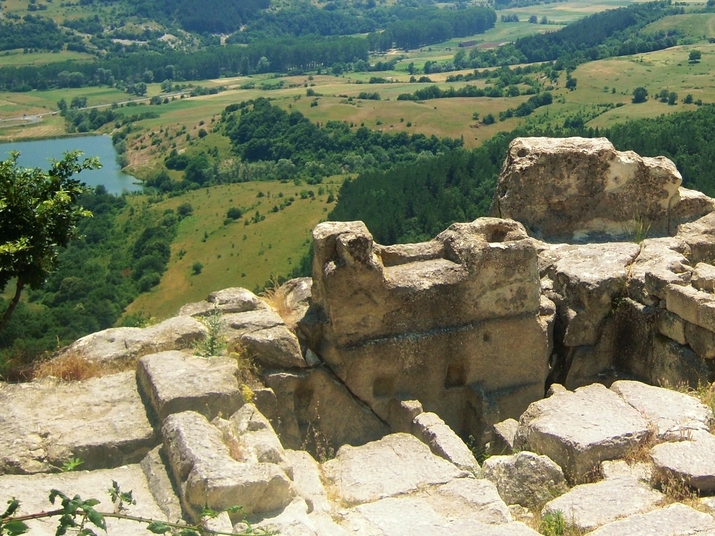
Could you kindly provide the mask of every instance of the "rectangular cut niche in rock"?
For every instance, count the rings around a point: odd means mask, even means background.
[[[467,433],[467,423],[475,422],[468,404],[470,384],[478,384],[485,393],[504,392],[517,385],[518,404],[504,404],[501,418],[519,416],[509,412],[517,406],[521,411],[532,401],[542,396],[551,344],[548,321],[539,318],[540,288],[536,249],[520,224],[509,220],[483,218],[467,224],[455,224],[429,242],[399,246],[379,246],[361,222],[319,224],[314,231],[313,310],[325,320],[319,354],[357,397],[368,404],[382,420],[389,420],[389,403],[392,398],[421,400],[425,410],[435,412],[459,434]]]

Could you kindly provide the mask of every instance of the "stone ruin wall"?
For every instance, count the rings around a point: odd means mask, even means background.
[[[672,162],[664,158],[643,158],[632,152],[617,152],[607,139],[571,139],[521,138],[511,143],[491,209],[496,218],[481,218],[471,223],[455,224],[428,243],[387,246],[376,244],[363,222],[325,223],[315,228],[312,307],[300,325],[314,343],[312,348],[354,395],[386,422],[396,423],[403,400],[418,399],[427,411],[437,412],[458,434],[487,442],[492,425],[507,418],[517,418],[530,403],[543,397],[550,384],[559,383],[570,389],[596,382],[608,385],[620,378],[636,378],[656,385],[699,384],[715,380],[715,202],[702,194],[680,187],[681,178]]]

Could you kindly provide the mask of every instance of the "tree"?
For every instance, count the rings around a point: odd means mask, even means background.
[[[18,152],[13,152],[9,159],[0,163],[0,289],[5,289],[10,280],[16,279],[16,291],[7,309],[0,320],[0,331],[4,327],[18,303],[25,285],[33,289],[41,287],[47,276],[55,267],[60,248],[66,247],[70,240],[77,236],[77,225],[81,219],[92,216],[90,212],[77,205],[77,200],[86,190],[86,185],[71,176],[85,169],[95,169],[102,166],[96,158],[89,158],[79,162],[80,152],[67,152],[62,160],[53,162],[48,172],[38,169],[21,168],[17,166]]]
[[[633,91],[633,95],[632,102],[635,103],[641,103],[646,102],[648,96],[648,92],[646,88],[642,87],[638,87]]]
[[[568,75],[565,85],[566,88],[571,91],[575,90],[577,86],[577,79],[569,76]]]
[[[667,99],[668,105],[676,105],[678,96],[677,93],[673,92],[670,92],[668,96],[668,101]]]
[[[531,15],[528,20],[529,23],[533,24],[537,24],[538,20],[537,16],[535,15]]]
[[[698,63],[701,59],[702,55],[701,51],[697,50],[691,50],[689,54],[689,63]]]

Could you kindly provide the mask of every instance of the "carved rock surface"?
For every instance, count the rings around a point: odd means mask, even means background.
[[[470,223],[455,224],[429,242],[396,246],[378,246],[362,222],[331,222],[319,224],[314,230],[313,305],[324,319],[323,340],[317,352],[355,395],[368,404],[382,420],[389,420],[390,402],[393,398],[420,400],[425,410],[436,413],[457,433],[481,438],[493,423],[519,414],[532,401],[542,396],[550,352],[549,321],[540,316],[541,299],[535,247],[520,224],[507,220],[481,218]]]
[[[80,457],[84,462],[82,469],[104,468],[139,462],[147,452],[159,442],[148,420],[144,406],[137,390],[133,371],[77,382],[62,382],[49,379],[21,384],[0,384],[0,473],[27,473],[46,472],[58,468],[71,457]]]
[[[533,403],[521,417],[515,444],[516,448],[546,455],[560,466],[569,480],[577,483],[582,481],[599,466],[601,461],[623,457],[625,453],[641,444],[649,435],[648,423],[636,410],[621,399],[618,395],[598,383],[569,392],[559,392],[550,397]]]
[[[606,138],[589,139],[583,138],[517,138],[510,145],[502,172],[499,179],[492,209],[493,215],[520,221],[537,237],[549,239],[582,240],[597,237],[622,237],[638,232],[638,226],[648,226],[652,233],[668,234],[670,212],[680,203],[679,189],[682,179],[674,164],[665,157],[650,158],[642,157],[631,151],[619,153]]]

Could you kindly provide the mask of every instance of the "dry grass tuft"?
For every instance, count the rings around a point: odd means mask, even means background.
[[[135,369],[137,361],[133,359],[120,362],[104,363],[98,363],[87,359],[80,354],[74,353],[64,355],[44,361],[36,365],[32,371],[32,379],[52,377],[65,381],[79,381]]]
[[[295,329],[297,323],[297,319],[293,310],[288,303],[288,297],[286,291],[277,278],[273,277],[269,288],[268,285],[260,295],[268,305],[272,307],[279,314],[286,324],[289,329]]]
[[[687,484],[684,479],[668,472],[659,472],[658,474],[654,474],[651,484],[655,488],[661,491],[667,498],[668,502],[676,502],[683,503],[694,508],[699,505],[699,497],[698,492]]]

